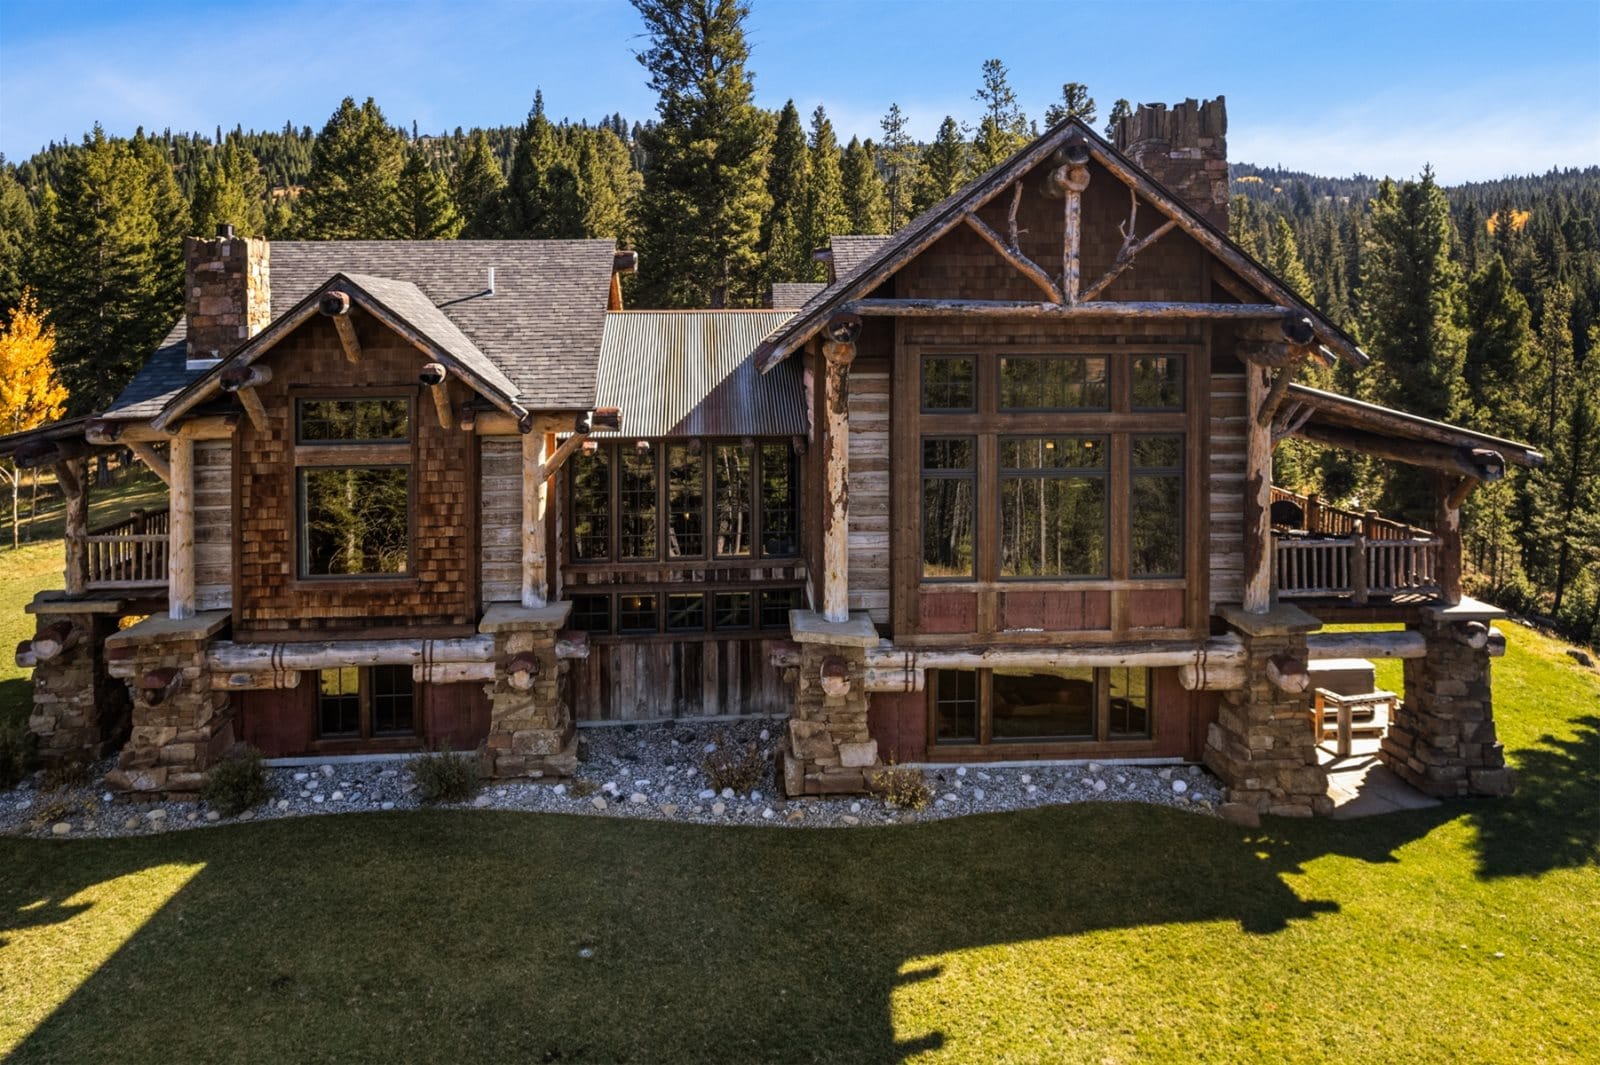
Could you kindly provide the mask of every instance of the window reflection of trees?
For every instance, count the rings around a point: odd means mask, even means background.
[[[325,467],[301,469],[304,571],[307,576],[405,574],[409,565],[408,467]]]

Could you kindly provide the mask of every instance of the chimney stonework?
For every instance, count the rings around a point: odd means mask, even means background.
[[[1210,222],[1227,233],[1230,192],[1226,145],[1225,97],[1220,96],[1202,103],[1191,98],[1170,108],[1162,104],[1140,104],[1134,114],[1119,121],[1114,132],[1114,144],[1140,167]]]
[[[270,245],[265,239],[233,237],[230,227],[218,227],[229,234],[213,238],[187,237],[184,242],[185,268],[185,309],[187,324],[187,358],[192,361],[220,360],[245,340],[264,329],[270,321]]]

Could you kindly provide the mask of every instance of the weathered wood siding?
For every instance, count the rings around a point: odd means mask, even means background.
[[[232,445],[230,441],[198,441],[195,447],[194,477],[195,537],[195,589],[197,610],[229,609],[233,604]]]
[[[521,438],[505,438],[485,438],[480,443],[480,583],[483,603],[521,601]],[[553,502],[557,494],[553,485],[550,494]]]
[[[1218,373],[1214,367],[1209,411],[1210,575],[1210,604],[1241,602],[1243,593],[1243,502],[1246,442],[1245,380],[1242,372]]]
[[[849,605],[852,610],[866,610],[875,623],[886,625],[890,622],[890,490],[889,479],[890,369],[887,359],[859,358],[849,377],[848,413],[849,423]]]
[[[350,313],[363,351],[359,363],[348,362],[331,321],[315,315],[266,356],[273,378],[257,390],[267,410],[267,431],[257,431],[249,420],[241,421],[235,435],[238,563],[234,608],[234,626],[255,639],[277,634],[475,625],[478,614],[476,442],[471,434],[441,427],[429,399],[416,384],[424,357],[413,345],[358,308]],[[295,396],[349,389],[348,395],[405,396],[412,398],[411,505],[411,570],[406,576],[365,579],[300,579],[297,555]]]
[[[592,641],[588,658],[569,662],[569,693],[577,720],[630,721],[719,716],[787,714],[792,706],[792,691],[770,659],[772,651],[787,635],[776,632],[771,639],[709,639],[676,641],[660,639],[609,639]]]

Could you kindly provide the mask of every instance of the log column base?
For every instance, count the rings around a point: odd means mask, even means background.
[[[117,768],[107,775],[107,785],[125,801],[196,800],[211,770],[237,743],[235,716],[229,692],[219,685],[214,687],[206,658],[208,648],[229,618],[227,612],[206,612],[184,620],[157,614],[105,641],[110,675],[136,684],[143,678],[173,670],[173,685],[159,699],[139,697],[132,700],[131,736],[119,755]]]
[[[1223,693],[1217,720],[1209,726],[1203,761],[1224,783],[1227,801],[1248,805],[1262,812],[1282,816],[1306,817],[1332,813],[1326,772],[1318,763],[1310,692],[1287,692],[1270,681],[1268,665],[1278,655],[1303,662],[1307,656],[1306,633],[1288,625],[1267,625],[1255,629],[1237,628],[1246,647],[1245,686]]]
[[[798,646],[783,674],[796,693],[780,757],[783,783],[787,796],[859,794],[873,790],[875,769],[882,767],[877,741],[868,734],[867,648],[878,643],[877,633],[864,613],[854,614],[847,622],[831,623],[811,611],[791,612],[791,635]]]
[[[1492,647],[1474,648],[1460,639],[1454,622],[1429,619],[1408,627],[1424,636],[1425,655],[1404,662],[1404,696],[1382,742],[1378,757],[1398,776],[1426,794],[1441,798],[1474,795],[1507,796],[1515,789],[1515,772],[1506,765],[1494,724],[1489,665]]]
[[[576,729],[561,681],[567,662],[557,655],[557,643],[571,604],[559,603],[540,608],[495,607],[487,614],[479,629],[493,635],[495,676],[484,688],[490,700],[490,727],[479,753],[483,775],[493,778],[527,778],[556,784],[572,777],[578,764]]]

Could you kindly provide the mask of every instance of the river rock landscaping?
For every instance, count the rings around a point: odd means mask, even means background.
[[[924,769],[931,800],[923,810],[898,810],[877,797],[786,800],[773,778],[773,755],[780,741],[783,719],[746,719],[735,721],[629,725],[582,730],[580,767],[574,779],[553,785],[536,781],[488,782],[471,801],[440,806],[694,822],[799,827],[850,827],[922,821],[1079,802],[1110,801],[1153,803],[1211,814],[1221,802],[1220,785],[1201,766],[1076,763],[1018,767],[944,766]],[[234,817],[225,817],[205,802],[121,803],[103,784],[116,759],[96,763],[82,784],[46,789],[43,773],[36,773],[15,790],[0,794],[0,834],[40,837],[100,837],[137,835],[223,823],[327,814],[413,809],[423,805],[405,760],[338,762],[267,769],[271,799]],[[701,762],[717,744],[743,746],[754,743],[766,769],[756,786],[747,792],[713,791]]]

